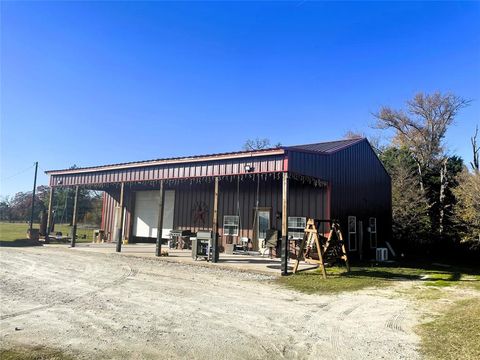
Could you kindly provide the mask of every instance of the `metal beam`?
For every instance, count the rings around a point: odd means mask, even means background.
[[[76,186],[75,191],[74,203],[72,219],[72,230],[71,243],[71,247],[75,247],[76,240],[77,226],[77,212],[78,212],[77,208],[79,191],[79,186]]]
[[[156,250],[156,256],[161,256],[161,250],[162,234],[163,224],[164,202],[164,197],[165,192],[164,185],[164,180],[160,180],[160,187],[159,191],[160,195],[159,204],[159,211],[157,225],[157,229]]]

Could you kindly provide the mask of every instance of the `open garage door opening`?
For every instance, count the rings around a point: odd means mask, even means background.
[[[159,211],[159,205],[160,197],[158,191],[138,191],[135,195],[134,222],[133,223],[133,236],[136,242],[155,242],[157,235],[157,226]],[[166,190],[165,193],[163,219],[162,238],[168,238],[171,230],[173,229],[175,194],[175,190]]]

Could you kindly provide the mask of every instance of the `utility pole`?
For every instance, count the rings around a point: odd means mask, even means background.
[[[32,204],[31,211],[30,224],[29,228],[31,232],[33,226],[34,210],[35,201],[36,183],[37,179],[38,163],[39,162],[35,162],[35,171],[33,188],[32,197]]]

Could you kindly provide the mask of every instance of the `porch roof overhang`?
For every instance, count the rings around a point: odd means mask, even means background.
[[[251,176],[257,174],[267,174],[284,172],[288,170],[288,160],[284,149],[266,149],[268,150],[249,151],[179,158],[159,159],[155,160],[90,167],[47,171],[46,174],[50,176],[50,187],[69,187],[78,186],[95,189],[111,187],[123,183],[142,183],[146,184],[166,180],[170,181],[195,180],[207,178],[233,176]]]
[[[122,182],[129,186],[154,184],[162,180],[173,183],[184,181],[211,181],[216,177],[227,178],[236,177],[247,178],[255,176],[272,176],[285,172],[289,172],[288,151],[284,148],[248,151],[189,157],[164,159],[89,167],[46,171],[46,174],[50,176],[50,187],[73,187],[78,186],[84,188],[102,190],[119,186]],[[298,173],[291,173],[292,178],[313,184],[317,186],[324,186],[327,182]]]

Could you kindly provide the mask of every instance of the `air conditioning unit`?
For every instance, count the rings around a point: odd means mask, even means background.
[[[388,249],[386,248],[377,248],[376,251],[376,260],[381,262],[389,260],[388,259]]]

